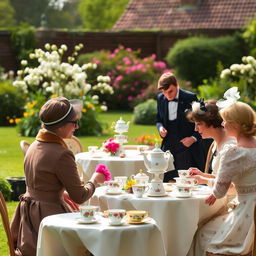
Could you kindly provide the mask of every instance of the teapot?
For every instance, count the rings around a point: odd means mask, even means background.
[[[166,171],[169,166],[170,171],[171,170],[174,169],[173,162],[173,157],[170,151],[163,152],[160,148],[155,147],[152,151],[148,152],[142,152],[142,153],[144,160],[145,165],[150,172],[155,172],[162,173]],[[149,155],[150,157],[146,156]]]
[[[120,119],[115,123],[114,121],[113,125],[115,129],[115,133],[116,132],[120,134],[128,131],[130,121],[129,123],[129,120],[126,124],[124,120],[123,121],[121,116]]]

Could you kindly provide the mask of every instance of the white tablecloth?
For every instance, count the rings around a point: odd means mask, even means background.
[[[96,192],[91,200],[91,204],[100,205],[102,211],[103,210],[114,208],[122,208],[128,210],[138,209],[141,210],[147,210],[151,217],[155,219],[162,233],[165,244],[165,247],[169,256],[185,256],[189,249],[198,226],[199,222],[211,216],[219,210],[225,204],[225,199],[217,200],[213,206],[209,206],[204,203],[205,198],[209,195],[210,190],[206,191],[207,187],[200,187],[200,191],[194,191],[192,198],[176,198],[172,192],[165,197],[153,197],[143,196],[143,198],[135,198],[134,194],[108,195],[105,192],[105,187],[96,188]]]
[[[161,256],[165,255],[165,251],[161,233],[154,220],[151,220],[149,223],[137,225],[110,226],[105,218],[100,218],[99,223],[93,224],[78,224],[77,221],[81,213],[67,213],[65,214],[61,214],[49,216],[43,219],[40,225],[37,248],[37,256],[82,256],[85,247],[95,256]]]
[[[94,157],[91,153],[87,152],[80,153],[75,155],[76,162],[82,166],[83,170],[83,177],[84,181],[88,181],[95,170],[96,164],[102,164],[106,165],[112,174],[112,177],[117,176],[130,176],[139,172],[141,168],[145,173],[147,170],[144,164],[143,156],[139,155],[138,151],[134,150],[126,150],[126,157],[122,158],[118,156],[114,156],[104,155],[104,154],[100,157]]]

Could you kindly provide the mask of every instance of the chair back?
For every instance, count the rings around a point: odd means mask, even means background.
[[[213,150],[214,142],[212,142],[208,150],[207,156],[206,159],[204,172],[207,173],[209,172],[209,167],[211,160],[213,156]]]
[[[24,155],[25,156],[28,149],[30,145],[30,143],[29,142],[25,140],[21,140],[20,142],[20,146],[22,151]]]
[[[14,245],[14,241],[10,228],[10,223],[9,221],[7,208],[5,200],[1,191],[0,192],[0,212],[4,228],[5,232],[6,232],[9,249],[10,256],[16,256]]]
[[[83,147],[80,141],[77,137],[73,136],[71,137],[73,138],[65,138],[64,140],[69,149],[72,151],[74,155],[78,153],[84,152]]]
[[[138,150],[140,149],[145,150],[149,150],[153,149],[153,147],[148,145],[131,145],[127,144],[129,145],[123,145],[123,149],[128,150]]]

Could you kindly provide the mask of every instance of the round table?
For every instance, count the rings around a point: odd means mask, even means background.
[[[185,256],[188,252],[190,247],[195,233],[200,222],[212,216],[225,205],[225,198],[216,201],[216,202],[212,207],[205,204],[205,199],[210,193],[210,189],[205,186],[198,186],[197,190],[193,191],[192,197],[188,198],[177,198],[173,192],[167,193],[167,195],[163,197],[150,197],[145,195],[141,198],[137,198],[132,194],[125,193],[118,195],[109,195],[105,193],[106,188],[104,187],[97,188],[95,194],[91,200],[91,204],[99,205],[102,211],[107,209],[118,208],[129,210],[137,209],[138,210],[147,210],[152,218],[155,219],[162,233],[165,244],[165,247],[167,251],[167,255],[174,256],[172,255]]]
[[[112,177],[117,176],[130,176],[137,173],[142,169],[144,173],[147,170],[144,164],[143,156],[139,154],[139,152],[135,150],[126,150],[126,157],[122,158],[118,156],[111,156],[103,153],[101,154],[94,155],[88,152],[79,153],[75,155],[76,162],[82,166],[83,172],[83,177],[84,181],[88,181],[95,170],[95,167],[99,164],[103,164],[107,166],[112,175]]]
[[[79,224],[80,213],[68,213],[64,214],[52,215],[43,219],[40,225],[37,246],[37,256],[81,256],[86,255],[86,247],[94,256],[155,256],[157,255],[162,256],[166,255],[161,233],[158,227],[153,219],[144,224],[136,225],[127,224],[119,226],[110,226],[105,218],[99,218],[99,222],[95,224]]]

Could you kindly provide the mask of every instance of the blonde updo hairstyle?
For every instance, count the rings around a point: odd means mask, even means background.
[[[225,122],[227,122],[231,124],[237,124],[241,127],[241,132],[246,136],[255,136],[256,134],[256,116],[255,112],[248,104],[241,102],[236,102],[229,106],[221,110],[220,109],[220,114]]]

